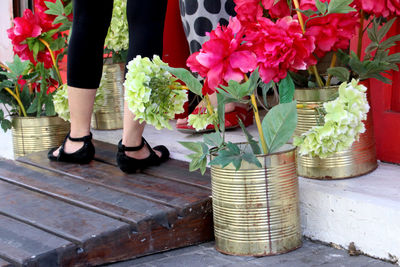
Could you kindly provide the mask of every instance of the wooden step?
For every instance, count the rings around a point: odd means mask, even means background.
[[[16,162],[0,160],[0,266],[38,264],[42,266],[79,266],[96,265],[128,259],[157,252],[213,240],[210,181],[211,177],[189,172],[187,163],[172,160],[160,166],[149,168],[146,172],[127,175],[121,172],[115,165],[115,146],[96,141],[96,160],[87,165],[70,164],[48,161],[45,152],[36,153],[20,159]]]

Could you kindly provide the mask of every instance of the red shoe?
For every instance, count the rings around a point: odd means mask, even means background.
[[[249,126],[253,124],[253,119],[254,113],[252,109],[248,110],[244,108],[236,106],[234,110],[230,112],[225,113],[225,129],[228,130],[234,129],[240,127],[238,118],[241,119],[245,127]],[[215,130],[214,124],[209,124],[204,130],[198,131],[186,122],[182,124],[176,124],[176,129],[181,132],[186,133],[202,133],[211,132]],[[191,114],[198,114],[201,108],[197,107]]]

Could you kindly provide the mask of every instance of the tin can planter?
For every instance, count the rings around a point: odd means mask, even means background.
[[[123,99],[124,91],[123,87],[124,77],[124,64],[105,64],[103,67],[103,74],[101,83],[103,87],[104,91],[105,102],[103,106],[93,114],[91,124],[93,129],[101,130],[105,130],[120,129],[123,127]]]
[[[12,133],[14,156],[16,158],[35,152],[47,150],[60,145],[70,130],[70,126],[69,122],[65,121],[58,117],[54,116],[50,117],[12,117]]]
[[[378,165],[377,162],[373,129],[372,113],[370,111],[365,122],[366,131],[360,135],[359,140],[354,143],[351,148],[334,154],[326,158],[321,158],[317,157],[297,155],[297,167],[299,176],[308,178],[326,180],[351,178],[366,174],[376,169]],[[327,87],[325,88],[307,88],[295,90],[295,98],[299,104],[317,104],[321,106],[324,102],[331,101],[337,93],[338,87]],[[317,124],[318,112],[314,109],[308,109],[298,109],[298,122],[295,135],[300,135],[308,130]]]
[[[225,167],[211,166],[212,196],[215,240],[216,249],[224,254],[237,255],[262,256],[279,254],[291,251],[300,247],[302,243],[301,238],[299,211],[298,177],[296,171],[295,148],[287,144],[283,151],[267,155],[260,155],[258,158],[263,167],[259,168],[247,162],[243,162],[241,167],[237,172],[232,164]]]

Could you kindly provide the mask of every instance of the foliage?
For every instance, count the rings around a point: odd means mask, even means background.
[[[348,81],[354,78],[362,80],[370,78],[374,78],[386,83],[390,83],[392,81],[386,76],[385,78],[384,74],[390,74],[389,71],[393,70],[398,71],[398,67],[397,64],[400,63],[400,53],[395,53],[389,54],[391,47],[395,46],[397,41],[400,41],[400,35],[393,36],[384,40],[387,33],[397,18],[392,19],[380,27],[380,19],[374,18],[372,21],[372,27],[367,29],[368,35],[371,42],[366,48],[364,57],[361,61],[359,57],[356,53],[352,52],[349,54],[339,50],[338,55],[340,62],[346,67],[336,67],[328,69],[328,73],[337,77],[341,81]]]

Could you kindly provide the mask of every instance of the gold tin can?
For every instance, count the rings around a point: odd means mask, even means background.
[[[123,85],[124,81],[124,64],[104,64],[103,68],[103,72],[102,79],[101,83],[104,89],[105,102],[103,106],[93,114],[91,124],[93,129],[101,130],[105,130],[120,129],[123,127],[123,107],[124,99],[123,101],[124,89]]]
[[[217,250],[223,253],[233,255],[241,255],[262,256],[279,254],[291,251],[300,247],[302,243],[300,226],[298,181],[295,158],[295,148],[287,144],[284,151],[267,155],[261,155],[257,157],[262,165],[262,169],[243,161],[241,167],[237,172],[232,164],[225,167],[215,166],[211,168],[213,216],[214,222],[215,244]]]
[[[299,176],[308,178],[325,180],[338,179],[342,179],[360,176],[370,172],[376,169],[378,165],[376,156],[375,141],[373,131],[373,124],[371,111],[369,112],[365,124],[366,129],[365,133],[361,134],[359,140],[354,143],[351,148],[334,154],[324,159],[317,157],[297,155],[297,167]],[[295,98],[299,104],[317,104],[322,106],[324,102],[331,101],[337,94],[338,87],[327,87],[325,88],[308,88],[295,90]],[[295,135],[300,135],[308,130],[317,124],[317,119],[318,115],[315,109],[302,109],[297,109],[298,115],[298,123],[295,131]]]
[[[65,121],[60,118],[55,116],[49,117],[12,117],[12,133],[14,154],[15,158],[23,156],[35,152],[47,150],[54,147],[60,146],[66,136],[70,130],[70,126],[69,122]]]

